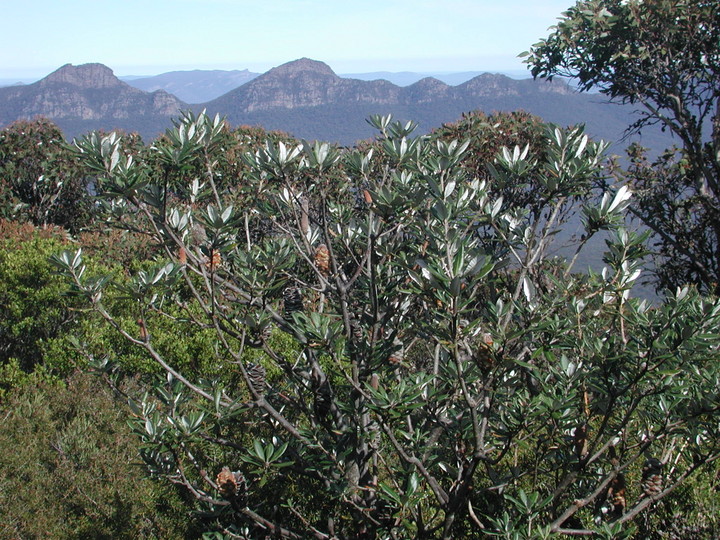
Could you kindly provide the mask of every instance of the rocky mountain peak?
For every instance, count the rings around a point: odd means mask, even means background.
[[[436,78],[432,77],[426,77],[421,79],[412,85],[417,88],[429,89],[442,87],[446,87],[450,86]]]
[[[266,75],[285,76],[291,76],[309,72],[327,76],[338,77],[327,64],[307,58],[302,58],[284,64],[268,71]]]
[[[112,70],[104,65],[99,63],[90,63],[77,66],[70,64],[66,64],[40,81],[42,85],[50,83],[60,83],[72,85],[87,89],[92,88],[111,88],[125,85],[114,74]]]

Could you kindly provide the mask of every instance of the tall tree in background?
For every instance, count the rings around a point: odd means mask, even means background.
[[[720,83],[720,3],[706,0],[585,0],[566,11],[550,36],[533,46],[527,56],[534,77],[566,76],[576,79],[582,91],[597,90],[620,102],[640,105],[642,117],[631,126],[632,131],[656,124],[671,131],[679,140],[681,148],[667,153],[654,163],[649,163],[640,149],[632,148],[628,180],[634,184],[637,197],[632,210],[654,232],[663,265],[658,268],[659,287],[692,282],[708,290],[718,292],[720,280]]]

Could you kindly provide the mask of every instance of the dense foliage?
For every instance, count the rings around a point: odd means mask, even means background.
[[[220,186],[213,166],[226,135],[220,118],[186,115],[155,151],[177,158],[165,164],[177,182],[173,187],[142,158],[129,159],[120,137],[92,135],[76,143],[84,165],[95,174],[109,223],[118,228],[142,229],[162,252],[153,268],[144,268],[114,286],[137,307],[137,327],[124,326],[112,307],[112,278],[88,275],[81,253],[66,252],[53,260],[73,283],[73,290],[123,336],[161,366],[165,375],[132,400],[135,429],[143,441],[142,456],[152,472],[186,488],[214,517],[216,530],[243,537],[450,537],[490,535],[514,538],[593,533],[610,538],[632,533],[632,521],[646,533],[653,520],[637,520],[720,455],[717,406],[720,304],[683,287],[656,308],[628,296],[641,270],[644,237],[622,227],[632,193],[623,185],[604,192],[603,145],[588,140],[581,130],[533,124],[534,146],[503,148],[485,163],[486,179],[475,176],[480,164],[467,161],[469,143],[442,136],[411,138],[412,127],[374,116],[380,137],[366,149],[343,152],[325,144],[271,142],[244,154],[241,181]],[[585,276],[552,256],[554,233],[580,204],[586,226],[576,252],[599,230],[612,230],[602,274]],[[214,332],[213,373],[183,366],[158,345],[171,328],[160,326],[164,318],[179,326]],[[204,176],[184,175],[180,156],[199,161]],[[105,355],[92,362],[112,379],[119,371]]]
[[[126,425],[123,411],[115,406],[106,386],[92,376],[76,374],[65,384],[45,383],[14,392],[3,405],[8,409],[2,416],[3,428],[0,432],[0,538],[103,538],[132,539],[144,537],[184,538],[198,534],[191,526],[193,519],[178,493],[145,477],[139,466],[133,437]]]
[[[68,247],[60,230],[47,229],[38,232],[31,226],[0,220],[0,396],[9,388],[20,385],[29,373],[45,369],[48,345],[71,325],[74,317],[73,308],[80,304],[63,294],[66,288],[60,277],[54,274],[48,259],[53,253]]]
[[[89,223],[92,206],[85,179],[77,166],[76,161],[59,128],[47,120],[39,119],[34,121],[18,121],[0,132],[0,217],[28,221],[38,226],[59,225],[75,232]]]

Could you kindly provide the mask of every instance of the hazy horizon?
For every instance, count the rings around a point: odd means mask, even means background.
[[[548,29],[574,1],[566,0],[518,0],[501,4],[488,0],[367,0],[362,3],[327,4],[318,0],[275,0],[261,4],[243,0],[125,0],[121,3],[99,3],[92,0],[76,0],[67,3],[54,0],[31,0],[4,6],[4,28],[0,38],[0,80],[30,81],[39,79],[66,64],[103,63],[120,76],[151,76],[171,71],[248,69],[260,73],[297,58],[307,57],[326,62],[337,74],[379,72],[462,72],[466,71],[515,72],[524,70],[518,55],[548,34]]]

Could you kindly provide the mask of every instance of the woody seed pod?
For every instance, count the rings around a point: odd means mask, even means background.
[[[314,259],[315,264],[320,272],[324,276],[328,276],[330,272],[330,265],[329,250],[325,244],[322,244],[315,250]]]

